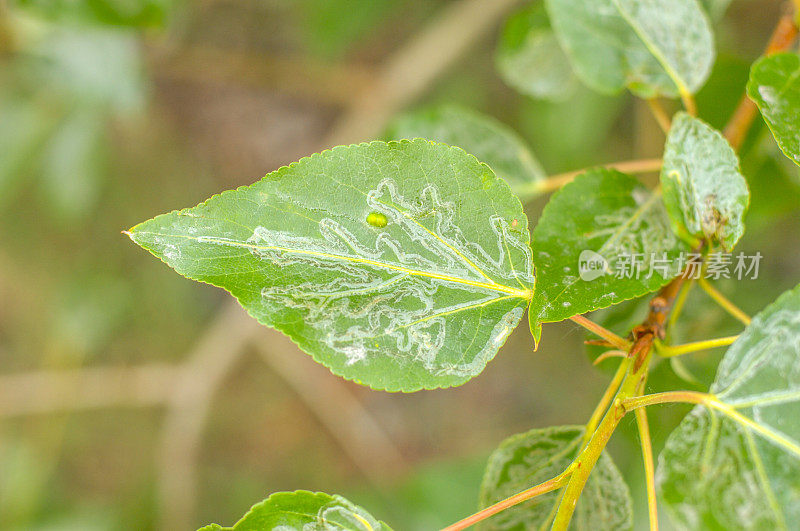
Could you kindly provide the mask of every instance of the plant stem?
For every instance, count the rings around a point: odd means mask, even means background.
[[[584,436],[581,448],[588,444],[597,427],[617,393],[627,373],[633,358],[627,357],[620,364],[613,378],[586,425]]]
[[[745,407],[745,404],[730,405],[717,399],[713,394],[690,391],[673,391],[635,397],[624,400],[621,404],[625,412],[652,405],[670,403],[686,403],[701,404],[707,407],[721,412],[731,420],[763,437],[771,442],[784,448],[800,458],[800,446],[780,433],[769,428],[740,413],[735,407]]]
[[[619,350],[609,350],[604,352],[600,355],[593,361],[593,365],[599,365],[601,362],[614,357],[627,357],[627,352]]]
[[[674,326],[683,309],[686,300],[694,284],[694,279],[691,279],[683,285],[676,298],[671,313],[667,322],[666,329],[669,330]]]
[[[684,89],[685,90],[680,90],[680,96],[686,111],[689,115],[693,116],[697,116],[697,109],[695,100],[691,93]]]
[[[671,127],[671,120],[669,116],[659,100],[655,98],[647,98],[647,102],[652,114],[659,126],[666,135]]]
[[[599,425],[592,435],[589,442],[573,462],[574,469],[566,487],[551,529],[558,531],[566,531],[570,522],[579,498],[594,466],[604,450],[609,440],[625,413],[621,405],[623,400],[633,395],[647,371],[651,350],[648,344],[642,345],[645,358],[638,368],[634,363],[630,365],[613,405],[606,413]],[[652,336],[646,335],[644,342],[652,342]]]
[[[536,196],[554,191],[571,181],[577,176],[585,172],[591,168],[583,168],[581,169],[567,172],[550,176],[543,180],[532,182],[527,186],[516,190],[519,197],[524,201]],[[634,173],[643,173],[659,171],[661,167],[662,162],[660,158],[654,159],[641,159],[617,162],[601,165],[601,167],[616,169],[623,172]]]
[[[667,320],[676,297],[684,282],[684,276],[681,275],[662,288],[650,303],[650,310],[644,322],[633,330],[635,340],[630,350],[628,359],[632,360],[622,381],[613,404],[608,410],[587,444],[572,463],[573,471],[565,490],[551,529],[558,531],[566,531],[570,522],[579,498],[594,466],[604,450],[607,443],[626,411],[623,406],[624,400],[637,395],[637,391],[646,377],[652,355],[653,340],[658,337],[663,337]]]
[[[660,356],[665,357],[672,357],[723,346],[727,346],[733,343],[740,335],[735,335],[718,338],[688,343],[680,345],[664,345],[656,341],[656,348]]]
[[[551,479],[505,499],[490,506],[441,530],[444,531],[457,531],[462,530],[483,520],[489,517],[524,501],[557,489],[563,486],[568,480],[572,471],[572,466],[557,476]]]
[[[747,326],[751,323],[751,318],[715,288],[704,278],[699,278],[698,283],[703,290],[725,310],[735,318]]]
[[[630,349],[631,343],[596,323],[595,323],[582,315],[575,315],[569,319],[609,342],[612,345],[618,348],[626,351]]]
[[[734,150],[738,150],[746,137],[748,131],[758,112],[756,105],[745,93],[724,130],[724,134]],[[793,16],[787,14],[780,19],[773,32],[765,51],[765,55],[769,55],[786,50],[790,47],[797,35],[798,29]],[[799,3],[795,0],[795,7]]]
[[[708,404],[712,401],[716,401],[715,397],[708,393],[692,391],[672,391],[627,398],[621,402],[625,412],[652,405],[671,403],[681,403]]]
[[[655,487],[655,473],[652,444],[650,436],[649,426],[645,409],[635,409],[635,415],[639,432],[646,479],[646,486],[648,502],[649,522],[651,531],[658,531],[658,518],[657,499]]]

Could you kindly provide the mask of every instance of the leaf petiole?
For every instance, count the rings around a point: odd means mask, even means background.
[[[523,202],[533,198],[541,194],[556,191],[564,185],[571,181],[577,176],[585,172],[591,168],[584,168],[550,176],[545,179],[532,182],[528,185],[517,190],[517,194]],[[655,158],[651,159],[641,159],[602,164],[592,167],[602,167],[611,169],[615,169],[622,172],[635,174],[640,173],[656,172],[660,170],[662,162],[661,158]]]
[[[628,351],[631,347],[631,343],[609,330],[581,315],[576,315],[570,318],[571,320],[593,333],[604,339],[613,346],[614,346],[622,350]]]
[[[655,471],[652,444],[647,416],[645,409],[637,408],[635,411],[635,416],[639,433],[645,472],[650,529],[652,531],[658,531],[658,522],[657,499],[655,487]],[[637,391],[640,393],[644,391],[644,380]]]
[[[555,490],[565,485],[568,481],[573,469],[574,462],[563,472],[557,476],[549,480],[525,490],[492,505],[441,530],[444,531],[459,531],[471,526],[491,516],[518,504],[535,497]]]
[[[746,325],[750,325],[751,318],[728,299],[720,292],[710,284],[707,279],[701,277],[697,281],[701,288],[720,306],[735,318]]]
[[[740,335],[729,336],[677,345],[665,345],[657,340],[654,344],[659,355],[663,357],[673,357],[714,348],[731,345]]]

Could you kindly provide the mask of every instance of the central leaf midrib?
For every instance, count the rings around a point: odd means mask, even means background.
[[[418,270],[385,262],[370,259],[302,249],[294,249],[286,247],[256,245],[238,241],[204,236],[196,236],[168,234],[149,232],[139,232],[139,234],[147,234],[170,238],[181,238],[201,242],[206,242],[255,250],[271,250],[315,256],[369,265],[402,272],[412,275],[441,280],[449,282],[492,290],[528,300],[532,295],[531,290],[521,290],[491,281],[487,282],[480,282],[455,276]]]

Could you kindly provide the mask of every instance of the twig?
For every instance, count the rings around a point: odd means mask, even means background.
[[[157,50],[151,52],[159,77],[171,80],[208,83],[218,82],[233,83],[250,87],[274,89],[289,94],[309,97],[322,102],[348,105],[363,88],[372,86],[374,82],[371,72],[363,68],[345,64],[331,64],[312,61],[306,57],[276,56],[240,52],[201,46],[194,46],[188,49],[177,50],[166,54],[159,54]]]
[[[642,324],[634,329],[633,334],[635,341],[629,352],[629,368],[620,385],[613,405],[608,410],[602,420],[592,434],[590,439],[573,463],[575,467],[567,485],[551,528],[558,531],[568,528],[578,500],[593,468],[626,411],[622,405],[622,401],[635,394],[646,377],[654,340],[664,336],[666,322],[675,299],[684,281],[683,274],[663,287],[651,301],[648,316]],[[616,388],[616,382],[612,382],[608,389]]]
[[[261,325],[249,318],[240,307],[229,305],[198,343],[189,357],[184,370],[173,386],[173,390],[156,453],[160,529],[190,529],[194,523],[197,484],[196,477],[196,465],[208,410],[215,393],[255,330]]]
[[[724,130],[724,134],[735,151],[740,148],[757,114],[757,106],[745,93]],[[798,34],[798,28],[792,15],[787,14],[780,19],[773,32],[765,51],[765,55],[770,55],[788,49]]]
[[[349,456],[354,464],[377,489],[385,485],[387,479],[407,469],[402,455],[383,428],[350,390],[347,383],[315,362],[308,356],[298,354],[296,347],[285,337],[278,337],[265,331],[264,336],[256,345],[262,358],[294,391]]]
[[[640,439],[640,443],[642,450],[642,455],[645,472],[647,497],[648,501],[649,524],[651,531],[658,531],[658,518],[657,499],[655,483],[655,472],[652,443],[647,415],[645,409],[635,409],[635,416]],[[641,394],[644,390],[644,380],[637,391],[637,394]]]
[[[612,345],[618,348],[626,351],[631,347],[631,343],[582,315],[578,314],[569,319],[602,338]]]
[[[529,197],[554,191],[571,181],[577,176],[592,168],[584,168],[550,176],[545,179],[533,182],[528,186],[520,188],[517,192],[520,197],[524,200]],[[635,173],[642,173],[655,172],[660,170],[662,163],[660,158],[646,159],[624,161],[605,164],[598,166],[603,168],[615,169],[622,172]]]
[[[731,315],[745,325],[749,325],[751,321],[751,318],[709,283],[706,279],[701,277],[697,281],[701,288],[721,307]]]
[[[669,116],[659,100],[655,98],[649,98],[646,100],[654,118],[664,133],[668,133],[671,127],[671,121]]]
[[[46,371],[0,376],[0,418],[57,413],[66,411],[87,410],[115,407],[145,407],[161,405],[167,402],[172,384],[180,372],[179,367],[163,364],[154,364],[135,367],[86,368],[54,371]]]
[[[617,371],[608,386],[603,396],[597,405],[586,425],[585,431],[581,447],[581,449],[589,442],[597,427],[617,393],[626,375],[631,364],[631,358],[627,357],[620,364]]]
[[[503,500],[472,515],[443,529],[442,531],[459,531],[467,528],[489,517],[524,501],[557,489],[564,485],[568,480],[572,470],[569,468],[556,477]]]
[[[737,335],[694,342],[678,345],[664,345],[657,341],[655,344],[657,352],[663,357],[673,357],[718,347],[731,345],[740,336]]]
[[[620,350],[609,350],[604,352],[600,355],[593,361],[593,365],[599,365],[601,362],[611,358],[618,357],[627,357],[627,352]]]

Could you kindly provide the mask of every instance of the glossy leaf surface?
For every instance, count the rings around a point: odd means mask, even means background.
[[[562,426],[535,430],[513,436],[505,440],[490,456],[481,489],[481,506],[486,507],[535,485],[542,483],[556,476],[565,470],[576,456],[582,441],[584,430],[579,426]],[[571,527],[576,530],[607,530],[630,529],[632,525],[632,503],[628,487],[609,455],[605,451],[597,463],[578,502]],[[545,524],[559,498],[557,490],[539,496],[502,512],[478,525],[478,529],[498,531],[538,529]]]
[[[704,122],[685,113],[678,113],[672,123],[665,147],[661,178],[665,205],[677,229],[686,231],[692,236],[720,242],[725,249],[731,250],[744,232],[744,218],[749,202],[749,192],[746,181],[740,172],[738,157],[722,135]]]
[[[641,97],[668,96],[696,92],[708,77],[715,55],[713,39],[707,16],[695,0],[547,0],[546,4],[555,30],[577,73],[585,83],[599,91],[612,93],[626,87]]]
[[[794,527],[800,520],[800,286],[781,296],[756,317],[724,356],[711,391],[723,405],[721,410],[697,406],[670,436],[659,460],[659,480],[661,492],[674,520],[680,527],[690,529],[784,529]]]
[[[529,314],[532,328],[543,322],[553,322],[598,309],[654,291],[676,276],[681,268],[679,256],[689,248],[673,232],[660,195],[649,190],[632,177],[614,170],[598,168],[585,172],[552,196],[535,229],[532,243],[536,273],[536,287]]]
[[[257,183],[217,195],[198,206],[159,216],[130,229],[131,238],[184,276],[224,288],[233,294],[254,318],[287,334],[305,351],[337,374],[381,390],[406,391],[459,385],[481,372],[520,320],[529,298],[533,281],[527,221],[519,201],[491,169],[460,149],[420,139],[413,141],[379,142],[334,148],[275,171]]]
[[[747,91],[748,95],[758,106],[780,148],[791,160],[800,165],[800,56],[794,53],[781,53],[760,59],[752,66]]]
[[[253,531],[286,530],[353,531],[392,531],[389,526],[373,517],[362,508],[337,495],[330,495],[320,492],[297,491],[275,493],[262,502],[253,506],[245,516],[232,527],[223,527],[217,524],[211,524],[198,531]]]

